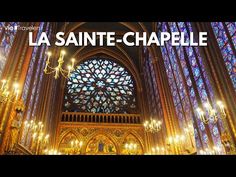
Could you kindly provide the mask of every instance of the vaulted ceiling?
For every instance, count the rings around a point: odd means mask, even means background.
[[[68,32],[74,32],[75,34],[78,32],[115,32],[117,36],[117,37],[122,36],[127,32],[133,31],[136,32],[144,32],[142,31],[150,32],[153,30],[153,26],[154,26],[153,22],[70,22],[68,23],[58,23],[57,26],[57,30],[60,31],[65,31],[68,35]],[[122,53],[130,58],[138,70],[139,68],[139,58],[140,56],[139,47],[131,47],[127,46],[122,43],[118,43],[115,47],[110,47],[104,46],[102,47],[111,51],[117,52],[117,51]],[[96,48],[102,48],[99,46],[93,47],[95,46],[77,47],[76,47],[72,45],[67,49],[70,56],[71,54],[71,56],[75,55],[75,53],[79,54],[81,52],[86,53],[84,52],[88,52],[92,50],[96,50]]]

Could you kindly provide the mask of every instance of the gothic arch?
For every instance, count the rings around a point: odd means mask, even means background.
[[[128,22],[116,22],[123,26],[129,29],[134,32],[136,32],[140,31],[140,29],[144,31],[144,32],[148,32],[147,29],[146,30],[140,22],[136,23]],[[70,28],[67,28],[65,33],[66,35],[64,36],[67,36],[69,32],[72,32],[89,22],[77,22],[77,23],[70,26],[68,27]],[[61,31],[64,31],[63,27],[64,28],[63,26],[61,29]],[[135,24],[137,25],[134,25]]]
[[[71,149],[70,145],[71,141],[77,140],[81,140],[81,137],[79,137],[77,132],[73,130],[69,129],[69,130],[63,133],[60,137],[61,137],[57,145],[57,147],[58,151],[64,154],[70,154]]]
[[[96,56],[98,54],[102,54],[106,55],[115,61],[117,61],[126,67],[130,73],[131,73],[135,80],[137,88],[139,91],[142,87],[141,80],[139,76],[138,72],[136,68],[132,63],[128,62],[127,63],[127,58],[126,58],[123,56],[118,52],[114,52],[114,50],[111,50],[106,48],[100,47],[102,48],[95,48],[85,53],[80,54],[77,60],[77,62],[76,64],[80,63],[90,58],[91,57]],[[75,53],[74,56],[78,55],[78,53]],[[130,61],[130,59],[128,59],[128,61]]]
[[[120,25],[125,27],[134,32],[146,32],[149,36],[149,33],[147,29],[144,24],[140,22],[136,23],[128,22],[116,22]],[[68,32],[73,32],[77,29],[90,22],[80,22],[67,26],[70,27],[66,29],[65,36],[63,37],[65,37],[70,33]],[[116,44],[115,48],[118,48],[119,51],[127,57],[125,58],[131,61],[130,65],[131,64],[133,68],[133,69],[137,69],[136,68],[132,62],[132,61],[129,56],[122,48],[119,44]],[[76,54],[79,53],[83,50],[87,50],[88,47],[87,46],[85,47],[81,47],[76,51],[74,55],[78,55]],[[152,55],[153,56],[155,56],[154,52],[153,54],[154,49],[152,45],[151,47],[148,47],[148,49]],[[62,29],[61,29],[62,31],[64,30]]]
[[[128,54],[121,46],[117,44],[113,49],[108,48],[104,47],[99,47],[86,49],[89,48],[85,46],[81,47],[77,50],[75,52],[73,55],[74,58],[80,58],[88,53],[97,53],[101,52],[102,49],[102,53],[109,55],[114,55],[118,56],[115,58],[122,58],[123,62],[128,64],[125,64],[131,68],[129,69],[135,70],[133,71],[137,73],[137,70],[131,58]],[[115,51],[114,49],[115,47]],[[89,50],[90,49],[92,50]]]
[[[59,135],[59,139],[57,145],[58,149],[63,139],[71,133],[72,134],[78,139],[80,139],[79,133],[75,130],[73,129],[67,129],[67,130],[63,132],[63,133]]]
[[[120,149],[117,142],[116,142],[114,138],[107,133],[101,132],[103,131],[99,131],[91,135],[90,138],[87,140],[85,145],[83,151],[85,154],[89,154],[91,153],[87,152],[87,149],[90,144],[91,146],[91,144],[93,140],[97,141],[96,138],[100,136],[101,136],[107,139],[110,144],[111,142],[113,146],[114,144],[115,150],[114,154],[118,154],[120,153]]]
[[[122,140],[122,144],[121,145],[124,143],[129,136],[134,137],[137,142],[138,142],[141,147],[141,150],[143,154],[145,151],[144,147],[144,143],[143,138],[139,137],[141,136],[136,133],[138,132],[132,131],[131,131],[127,133]]]

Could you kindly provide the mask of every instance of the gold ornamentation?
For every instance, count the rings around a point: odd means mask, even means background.
[[[71,154],[76,155],[81,154],[81,150],[83,145],[84,144],[82,140],[78,141],[80,140],[76,139],[74,140],[73,140],[70,142],[71,146]]]
[[[22,116],[21,114],[17,114],[15,118],[13,119],[10,129],[10,133],[8,139],[7,147],[6,150],[7,152],[11,152],[15,151],[15,146],[18,140],[19,131],[21,126],[20,123]]]
[[[124,140],[122,144],[122,154],[131,155],[139,155],[143,154],[142,146],[141,145],[139,141],[136,137],[131,134],[129,134]]]
[[[50,52],[47,53],[48,56],[44,70],[45,75],[46,74],[50,74],[55,73],[54,77],[55,79],[59,78],[59,74],[61,74],[63,77],[68,78],[70,77],[71,72],[72,72],[75,70],[74,66],[75,60],[73,57],[71,60],[71,65],[69,65],[67,66],[67,70],[63,69],[64,57],[66,53],[63,49],[60,53],[60,55],[57,61],[58,61],[58,65],[55,67],[51,67],[50,64],[50,58],[52,55],[52,53]]]
[[[104,135],[98,135],[94,137],[93,137],[88,144],[86,148],[86,154],[91,155],[113,155],[117,154],[117,151],[114,144],[109,138]]]
[[[81,149],[81,154],[108,154],[111,152],[113,154],[122,154],[122,153],[124,146],[125,138],[129,137],[129,135],[135,136],[137,143],[141,150],[138,154],[142,154],[143,153],[144,139],[144,130],[142,125],[141,124],[137,125],[125,125],[127,126],[119,125],[111,125],[111,126],[99,124],[96,125],[92,124],[90,125],[82,123],[81,124],[75,123],[77,124],[70,124],[60,123],[58,128],[60,133],[59,133],[57,141],[58,144],[56,145],[59,149],[58,150],[63,154],[71,154],[68,152],[72,151],[70,142],[77,139],[79,141],[83,141],[83,146]],[[93,139],[100,135],[102,135],[106,137],[113,143],[115,149],[114,151],[116,152],[113,152],[111,146],[109,147],[108,146],[104,147],[104,152],[102,153],[96,153],[99,151],[97,150],[91,150],[94,149],[98,149],[98,139],[97,141],[96,139],[97,144],[96,148],[95,146],[96,143],[91,143]],[[66,143],[64,138],[71,132],[72,134],[73,132],[73,137],[69,140]],[[104,142],[101,142],[100,145],[101,147]],[[63,134],[60,130],[64,129]],[[67,152],[62,149],[68,149]],[[88,151],[90,153],[85,153]],[[110,152],[109,153],[109,148],[110,148]],[[79,129],[80,131],[77,130]]]
[[[208,124],[210,121],[214,123],[216,123],[218,121],[219,117],[218,115],[220,115],[223,119],[227,116],[225,111],[225,107],[222,101],[218,101],[216,102],[217,108],[217,109],[214,109],[211,104],[210,104],[208,100],[207,102],[203,104],[205,111],[206,109],[205,113],[204,110],[200,108],[197,108],[196,110],[198,114],[199,118],[204,124]],[[218,109],[218,111],[216,110]]]
[[[11,89],[9,90],[8,80],[4,79],[0,82],[2,82],[0,89],[0,103],[4,103],[8,102],[15,103],[18,101],[20,89],[19,91],[19,85],[18,83],[14,83]]]
[[[68,155],[73,153],[73,149],[72,148],[74,147],[71,147],[71,142],[75,140],[76,139],[77,139],[76,135],[74,133],[70,132],[66,134],[62,139],[60,144],[59,145],[59,149],[58,147],[59,151],[63,154],[67,154]]]
[[[45,127],[43,123],[44,122],[38,121],[40,122],[36,122],[33,120],[29,121],[25,121],[22,128],[24,128],[25,135],[26,136],[22,137],[24,146],[28,147],[29,145],[29,150],[30,150],[35,154],[41,154],[43,149],[46,149],[49,144],[49,134],[46,134]]]
[[[161,129],[162,122],[161,121],[157,121],[157,120],[151,118],[150,121],[145,121],[144,123],[144,127],[146,132],[155,133],[159,132]]]
[[[235,149],[230,139],[230,136],[228,132],[223,132],[221,136],[221,141],[224,147],[226,154],[231,154],[235,153]]]
[[[119,138],[123,136],[124,134],[124,132],[118,129],[114,130],[114,135]]]
[[[89,133],[88,129],[84,128],[79,132],[84,136],[87,136]]]

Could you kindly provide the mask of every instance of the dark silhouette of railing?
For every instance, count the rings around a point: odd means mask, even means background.
[[[140,114],[115,114],[97,113],[90,113],[72,112],[63,112],[61,116],[61,122],[77,122],[96,123],[109,123],[128,124],[140,124],[141,122]]]

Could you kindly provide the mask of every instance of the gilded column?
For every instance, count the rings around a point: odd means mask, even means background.
[[[157,78],[157,83],[159,90],[160,98],[163,110],[164,119],[166,127],[167,133],[167,137],[176,135],[181,132],[180,131],[178,120],[177,115],[176,117],[175,109],[168,81],[168,79],[164,65],[164,61],[163,61],[161,53],[160,48],[154,46],[155,52],[153,64],[154,68]],[[173,152],[178,154],[179,152],[173,149],[172,148]]]

